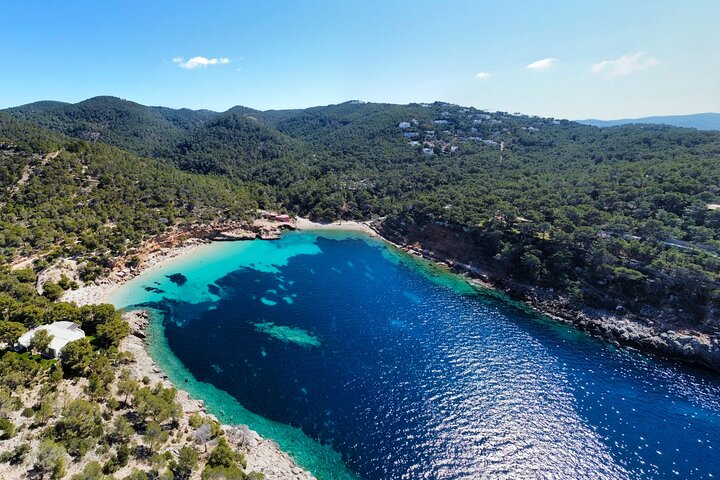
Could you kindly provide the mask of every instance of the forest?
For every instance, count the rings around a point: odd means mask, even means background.
[[[0,142],[5,144],[0,181],[11,194],[0,210],[3,228],[0,249],[5,261],[37,251],[52,251],[43,261],[64,255],[88,257],[89,271],[147,237],[179,223],[252,216],[257,206],[279,205],[288,212],[320,220],[384,218],[395,225],[441,224],[465,232],[478,256],[475,264],[523,282],[548,287],[589,306],[612,310],[618,307],[646,316],[665,309],[691,319],[697,328],[715,330],[720,306],[720,173],[720,132],[647,125],[598,128],[568,121],[481,110],[443,103],[398,105],[354,102],[302,110],[264,111],[239,106],[222,113],[148,107],[111,97],[99,97],[76,104],[44,102],[9,109],[0,118]],[[14,188],[27,169],[37,172],[20,188]],[[43,160],[53,151],[61,151],[51,162]]]
[[[69,282],[63,281],[46,288],[42,296],[35,291],[36,273],[31,269],[17,269],[12,272],[0,273],[0,345],[11,345],[30,328],[57,321],[69,321],[79,324],[88,336],[65,345],[58,360],[41,357],[52,338],[44,329],[34,334],[28,352],[19,353],[4,348],[0,356],[0,463],[27,470],[31,478],[86,480],[108,480],[121,477],[128,480],[185,479],[200,473],[203,480],[217,479],[260,480],[264,476],[256,472],[245,472],[245,456],[229,443],[219,423],[204,413],[186,414],[178,400],[175,388],[152,382],[149,377],[137,378],[132,374],[137,359],[120,344],[130,332],[130,327],[112,305],[104,304],[79,307],[72,303],[56,301],[63,290],[75,287]]]

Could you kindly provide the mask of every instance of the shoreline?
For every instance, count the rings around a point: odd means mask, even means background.
[[[365,233],[373,237],[382,237],[373,227],[373,221],[367,221],[363,222],[357,221],[338,221],[330,223],[322,223],[314,222],[306,218],[301,217],[297,217],[294,221],[290,223],[295,230],[306,231],[352,231]]]
[[[186,415],[197,413],[204,415],[221,424],[228,442],[233,446],[244,453],[247,461],[246,471],[256,471],[264,474],[267,480],[315,480],[313,474],[300,467],[290,455],[282,450],[274,440],[265,438],[245,425],[230,425],[223,423],[214,415],[208,412],[203,400],[193,398],[191,394],[172,382],[149,353],[146,341],[146,332],[149,322],[148,313],[143,310],[134,310],[124,313],[123,318],[130,324],[131,332],[121,343],[120,350],[132,353],[135,360],[129,367],[134,378],[150,377],[152,386],[159,382],[165,387],[174,387],[177,391],[177,400]]]
[[[720,372],[720,338],[689,328],[672,326],[666,328],[651,319],[644,319],[634,315],[620,315],[607,311],[574,304],[551,289],[525,284],[495,274],[489,270],[461,262],[448,253],[443,253],[421,246],[422,238],[414,241],[401,233],[383,228],[380,224],[377,233],[382,239],[411,255],[438,264],[459,275],[472,285],[501,293],[510,300],[520,302],[533,311],[617,346],[635,349],[643,353],[681,362],[693,366]]]
[[[590,314],[573,309],[557,300],[553,301],[541,297],[535,289],[525,291],[519,287],[502,281],[475,267],[461,263],[448,256],[424,249],[417,243],[410,244],[394,239],[375,222],[344,221],[327,224],[317,223],[301,217],[287,223],[263,224],[262,232],[253,233],[234,224],[224,229],[215,227],[211,236],[179,236],[174,244],[153,249],[136,268],[129,268],[119,261],[120,267],[101,280],[66,293],[61,300],[74,302],[80,305],[106,302],[114,291],[131,279],[150,270],[164,266],[171,260],[196,253],[201,246],[217,241],[238,241],[256,239],[276,240],[284,230],[310,231],[350,231],[362,233],[378,239],[414,257],[429,261],[461,277],[471,285],[500,292],[541,314],[612,343],[633,347],[643,352],[706,366],[714,370],[720,370],[720,364],[704,360],[697,350],[705,351],[713,358],[715,345],[710,340],[702,341],[686,332],[658,332],[650,326],[641,325],[631,320],[598,313]],[[234,426],[223,424],[223,429],[229,433],[228,439],[240,437],[252,445],[242,444],[248,459],[248,467],[265,473],[267,479],[276,478],[313,479],[312,474],[302,468],[272,440],[264,438],[245,426]],[[151,356],[145,341],[146,318],[140,310],[124,314],[131,325],[131,333],[123,345],[136,356],[139,377],[146,376],[178,389],[178,398],[186,412],[201,412],[216,419],[213,415],[208,413],[202,400],[195,399],[179,385],[173,384]],[[159,243],[150,239],[151,244]]]
[[[92,304],[106,303],[114,291],[130,280],[146,272],[165,265],[168,261],[193,253],[199,246],[210,244],[211,242],[193,238],[186,240],[181,244],[151,253],[138,267],[132,269],[126,268],[115,270],[101,280],[89,283],[75,290],[67,290],[60,300],[67,302],[73,302],[80,306]]]
[[[153,240],[148,241],[156,247],[139,266],[133,269],[126,268],[113,272],[101,281],[68,292],[63,296],[62,301],[73,301],[80,305],[106,302],[113,291],[130,279],[148,270],[164,264],[171,259],[189,254],[200,246],[216,241],[238,241],[256,239],[273,240],[279,238],[284,230],[311,231],[350,231],[362,233],[381,240],[408,254],[434,263],[461,277],[471,285],[497,291],[543,315],[614,344],[634,348],[645,353],[700,366],[720,372],[720,341],[716,338],[687,328],[666,329],[658,328],[654,322],[570,304],[568,300],[542,288],[519,284],[509,279],[498,278],[488,271],[458,261],[448,254],[443,254],[424,248],[417,242],[412,242],[382,229],[382,221],[341,221],[330,223],[318,223],[302,217],[298,217],[291,222],[283,223],[260,220],[254,222],[251,226],[235,223],[205,226],[175,238],[178,242],[173,245]]]
[[[73,302],[80,306],[107,302],[114,291],[130,280],[153,269],[165,267],[170,260],[193,254],[200,247],[215,242],[242,241],[258,239],[265,240],[277,240],[284,231],[350,231],[363,233],[393,243],[382,237],[372,226],[372,222],[342,221],[325,224],[314,222],[306,218],[298,217],[290,222],[279,222],[255,221],[251,228],[236,224],[229,224],[225,226],[214,226],[210,229],[200,229],[201,235],[192,236],[195,232],[191,232],[186,236],[182,235],[170,236],[160,241],[151,238],[137,250],[141,251],[148,250],[137,267],[127,267],[127,259],[123,258],[109,274],[101,279],[89,283],[75,290],[67,290],[60,301]]]
[[[171,235],[169,244],[167,238],[161,242],[151,238],[137,250],[148,250],[140,264],[134,268],[126,267],[126,259],[121,259],[110,273],[101,279],[88,283],[77,289],[66,291],[59,301],[72,302],[79,306],[107,303],[114,292],[130,280],[155,269],[167,267],[171,261],[199,253],[202,247],[216,242],[243,241],[256,239],[271,240],[279,239],[283,230],[314,231],[355,231],[378,237],[368,224],[356,222],[339,222],[335,224],[321,224],[300,218],[290,223],[255,222],[252,230],[235,224],[213,229],[209,237],[204,235],[197,236]],[[223,423],[214,415],[208,412],[203,400],[195,398],[179,384],[173,383],[151,355],[146,340],[146,329],[149,323],[147,311],[142,310],[124,312],[123,317],[131,327],[131,332],[122,342],[120,350],[131,352],[135,358],[132,368],[134,378],[150,377],[152,384],[159,382],[167,387],[171,386],[177,389],[177,398],[186,414],[201,413],[220,423],[230,443],[245,453],[247,461],[247,471],[257,471],[265,474],[266,480],[312,480],[316,478],[312,473],[304,469],[272,439],[263,437],[245,425],[231,425]]]

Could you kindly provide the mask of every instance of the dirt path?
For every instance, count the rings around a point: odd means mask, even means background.
[[[9,191],[9,196],[11,196],[18,192],[29,180],[32,175],[37,167],[40,166],[40,167],[44,166],[51,160],[55,159],[59,154],[60,150],[47,154],[42,158],[39,164],[35,166],[27,165],[24,168],[20,179],[16,183]]]

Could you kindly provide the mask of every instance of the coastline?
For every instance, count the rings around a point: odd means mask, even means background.
[[[130,324],[131,332],[121,343],[120,350],[132,353],[136,361],[129,366],[134,378],[150,377],[152,386],[159,382],[165,387],[175,387],[177,391],[177,399],[186,415],[197,413],[208,417],[221,424],[228,442],[233,446],[244,453],[247,461],[247,471],[262,472],[267,480],[281,479],[306,480],[316,479],[311,473],[301,468],[286,452],[282,451],[276,442],[270,439],[266,439],[244,425],[225,425],[214,415],[208,412],[203,401],[193,398],[189,393],[170,381],[168,377],[149,354],[145,338],[149,322],[147,313],[140,309],[124,313],[123,318]]]
[[[267,480],[312,480],[316,478],[311,473],[301,468],[292,457],[281,449],[275,441],[261,437],[258,433],[242,425],[228,425],[221,422],[213,415],[208,412],[203,401],[192,397],[182,386],[172,383],[150,354],[145,340],[148,323],[147,313],[141,310],[126,312],[123,316],[130,326],[132,332],[122,342],[119,350],[131,352],[136,360],[131,366],[133,378],[142,378],[146,376],[151,379],[152,384],[161,383],[166,387],[174,386],[177,390],[177,398],[185,414],[199,413],[207,416],[220,423],[230,443],[246,454],[247,470],[262,472]],[[152,249],[137,267],[129,268],[120,263],[121,267],[113,270],[110,274],[100,280],[66,292],[60,301],[73,302],[80,306],[92,304],[107,303],[113,292],[130,280],[148,271],[166,266],[169,261],[197,253],[201,246],[210,244],[212,240],[194,237],[179,239],[177,244]],[[232,226],[226,231],[237,232],[237,226]],[[150,244],[157,243],[151,239]]]
[[[303,219],[287,223],[276,223],[259,220],[253,223],[250,227],[236,224],[217,225],[188,234],[171,235],[160,240],[151,238],[137,250],[144,253],[138,266],[129,267],[125,258],[119,260],[116,267],[106,276],[77,289],[66,291],[60,301],[72,302],[80,306],[93,304],[108,303],[113,293],[130,280],[155,269],[166,268],[170,262],[201,253],[203,247],[215,242],[240,241],[258,239],[270,240],[279,239],[283,230],[321,231],[353,231],[378,236],[367,224],[356,222],[339,222],[335,224],[320,224]],[[147,312],[142,310],[124,312],[123,317],[131,327],[131,334],[121,343],[120,350],[131,352],[136,359],[131,369],[135,378],[150,377],[152,384],[160,382],[167,387],[173,386],[178,390],[177,398],[186,414],[199,413],[219,422],[226,433],[229,442],[245,454],[247,462],[247,471],[257,471],[265,474],[267,480],[277,479],[310,480],[316,478],[312,473],[304,469],[272,439],[263,437],[245,425],[230,425],[222,423],[215,415],[209,413],[203,401],[195,398],[177,382],[172,382],[167,374],[151,355],[146,341],[149,322]]]
[[[376,237],[410,255],[433,262],[464,278],[469,283],[477,287],[494,290],[522,303],[539,313],[615,344],[637,349],[643,352],[706,367],[720,372],[720,339],[691,329],[663,328],[651,320],[621,315],[576,305],[547,289],[521,284],[505,278],[500,278],[481,268],[461,262],[448,253],[425,247],[418,241],[413,241],[385,228],[382,221],[341,221],[330,223],[319,223],[300,217],[287,223],[258,220],[251,225],[235,223],[205,226],[176,236],[169,243],[167,239],[149,241],[154,247],[139,266],[133,269],[123,266],[115,270],[103,280],[66,293],[61,299],[83,305],[106,301],[115,289],[130,279],[171,259],[189,254],[201,245],[216,241],[233,241],[253,239],[278,239],[284,230],[314,231],[354,231]]]
[[[259,238],[271,240],[279,237],[283,230],[316,231],[355,231],[377,238],[412,256],[430,261],[453,273],[458,274],[470,284],[502,293],[542,314],[613,343],[634,347],[643,352],[701,364],[720,371],[720,361],[714,364],[712,358],[720,358],[717,342],[709,338],[700,338],[683,331],[660,332],[650,326],[603,312],[583,312],[559,301],[557,296],[550,298],[538,289],[513,284],[495,278],[476,267],[462,263],[446,255],[424,248],[417,242],[410,242],[389,234],[378,223],[345,221],[326,224],[316,223],[302,217],[288,223],[263,224],[262,233],[247,230],[234,224],[224,229],[214,225],[211,236],[180,236],[174,244],[165,243],[159,248],[152,248],[137,267],[129,268],[122,262],[106,278],[73,291],[68,291],[62,300],[75,302],[79,305],[105,302],[118,287],[140,274],[167,264],[170,260],[198,253],[200,247],[215,241],[234,241]],[[273,441],[266,439],[244,426],[222,425],[229,438],[246,453],[249,470],[263,471],[268,479],[277,478],[309,479],[314,478],[311,473],[303,469]],[[195,399],[176,382],[172,383],[167,375],[150,355],[145,338],[148,321],[140,310],[125,315],[131,326],[132,333],[123,344],[122,348],[132,352],[137,359],[137,375],[139,379],[146,375],[168,386],[173,384],[178,390],[178,398],[186,413],[198,412],[216,418],[208,413],[203,402]],[[150,240],[157,247],[159,242]]]
[[[511,300],[518,302],[540,314],[616,345],[632,348],[644,353],[703,367],[720,373],[720,337],[692,329],[664,324],[660,319],[642,318],[636,315],[627,314],[623,315],[575,304],[551,289],[525,284],[497,275],[487,269],[459,261],[452,253],[452,248],[446,249],[438,248],[443,242],[436,237],[432,243],[418,235],[413,236],[387,227],[384,223],[373,226],[382,239],[411,255],[436,263],[463,277],[472,285],[501,293]],[[446,233],[450,238],[453,233]]]
[[[380,235],[373,227],[373,221],[367,221],[363,222],[355,221],[340,221],[329,223],[318,223],[302,217],[297,217],[294,221],[290,223],[294,229],[304,231],[351,231],[364,233],[374,237],[380,237]]]
[[[163,248],[149,254],[137,268],[127,268],[115,269],[108,275],[100,280],[85,285],[75,290],[66,290],[60,301],[73,302],[80,306],[94,304],[105,303],[114,291],[128,281],[145,272],[161,266],[170,260],[178,257],[188,255],[202,245],[210,244],[209,241],[192,238],[174,246]]]

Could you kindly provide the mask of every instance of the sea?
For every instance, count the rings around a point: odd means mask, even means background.
[[[478,288],[440,267],[408,255],[381,240],[353,231],[286,232],[279,240],[211,243],[150,269],[113,292],[110,301],[121,309],[146,309],[152,313],[148,336],[148,351],[175,384],[200,399],[224,423],[245,424],[272,440],[320,479],[699,479],[720,477],[720,373],[618,347],[554,321],[491,290]]]

